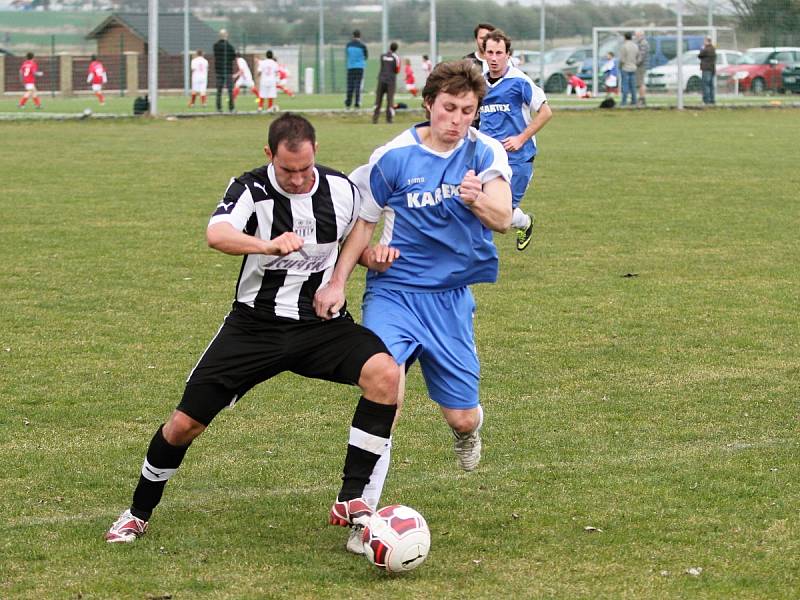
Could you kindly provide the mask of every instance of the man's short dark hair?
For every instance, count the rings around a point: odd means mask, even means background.
[[[26,58],[29,60],[34,58],[34,54],[33,52],[29,52],[26,54]]]
[[[310,141],[313,147],[316,143],[315,131],[311,123],[305,118],[299,115],[286,112],[272,122],[268,131],[268,147],[273,155],[277,154],[278,146],[284,142],[290,151],[296,151],[303,142]]]
[[[272,50],[267,50],[265,54],[266,58],[271,59],[274,57]]]
[[[396,42],[392,42],[389,47],[390,51],[392,52],[396,52],[399,46],[398,45]]]
[[[490,32],[495,31],[493,30],[498,29],[493,25],[489,23],[480,23],[474,28],[473,35],[473,39],[477,39],[479,30],[484,29]]]
[[[95,61],[97,60],[97,56],[93,54],[90,57],[90,61]]]
[[[632,33],[630,32],[625,32],[624,37],[624,39],[629,40],[633,39],[632,38]]]
[[[360,38],[361,34],[360,30],[357,29],[352,32],[352,36],[355,38]]]
[[[483,39],[482,44],[482,48],[485,53],[487,41],[490,40],[497,42],[503,41],[505,45],[506,54],[511,55],[512,53],[511,40],[502,30],[496,29],[487,34]]]

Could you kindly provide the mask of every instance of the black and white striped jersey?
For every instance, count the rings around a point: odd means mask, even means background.
[[[316,164],[314,186],[308,194],[290,194],[281,189],[276,179],[273,166],[269,164],[232,179],[223,197],[210,219],[209,226],[224,221],[245,233],[267,240],[273,239],[286,232],[292,231],[304,240],[304,247],[286,256],[245,255],[236,287],[236,301],[254,308],[259,315],[268,319],[318,320],[312,305],[315,292],[330,279],[338,256],[339,246],[354,224],[360,210],[360,197],[356,188],[343,173]]]

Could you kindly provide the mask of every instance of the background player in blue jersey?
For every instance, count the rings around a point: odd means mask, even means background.
[[[533,177],[535,157],[537,153],[536,135],[553,116],[543,90],[537,86],[519,69],[508,64],[512,51],[510,38],[500,30],[494,30],[484,37],[484,57],[488,64],[487,79],[487,91],[480,108],[480,131],[501,142],[508,154],[508,158],[513,174],[511,183],[513,211],[512,226],[517,228],[517,250],[524,250],[530,243],[533,231],[533,215],[524,213],[519,205]]]
[[[398,364],[409,366],[418,358],[430,397],[437,402],[455,438],[455,451],[461,468],[471,472],[480,461],[482,412],[479,400],[479,365],[472,326],[475,306],[469,285],[497,280],[498,258],[491,231],[507,231],[511,222],[510,167],[501,144],[470,127],[486,88],[480,69],[466,60],[439,64],[430,75],[421,96],[430,120],[410,128],[374,152],[369,162],[350,176],[363,196],[360,216],[343,249],[329,284],[317,292],[314,305],[320,317],[334,315],[342,305],[346,280],[359,259],[369,266],[362,321],[383,340]],[[376,507],[388,467],[388,451],[383,452],[362,494],[366,504]],[[379,248],[367,249],[375,227],[382,215],[385,223]],[[363,552],[354,529],[347,549]],[[340,493],[338,502],[349,500]]]

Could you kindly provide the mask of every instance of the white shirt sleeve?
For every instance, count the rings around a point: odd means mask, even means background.
[[[512,175],[508,160],[508,156],[505,150],[499,141],[482,134],[480,139],[487,145],[480,158],[480,162],[481,170],[476,174],[483,184],[500,176],[510,183]]]
[[[376,223],[380,218],[382,212],[382,208],[376,201],[373,195],[370,183],[371,173],[375,165],[371,163],[356,168],[349,176],[351,180],[356,186],[360,195],[361,205],[359,213],[359,217],[371,223]]]
[[[534,112],[538,112],[541,108],[543,104],[547,102],[546,94],[543,89],[533,83],[532,88],[532,97],[531,108]]]

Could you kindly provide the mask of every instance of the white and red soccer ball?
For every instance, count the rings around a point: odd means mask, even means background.
[[[426,522],[420,513],[409,507],[402,505],[391,505],[378,510],[370,519],[364,530],[362,538],[367,559],[377,567],[393,573],[411,571],[423,563],[427,557],[430,549],[430,531]]]

